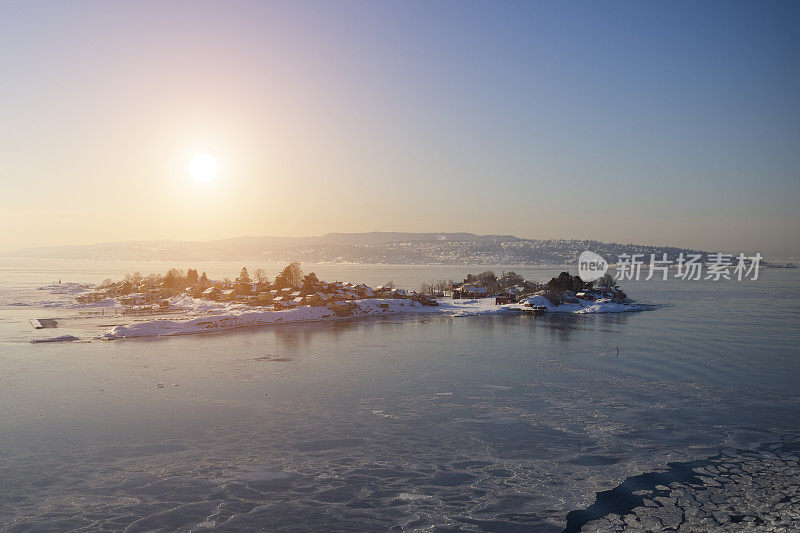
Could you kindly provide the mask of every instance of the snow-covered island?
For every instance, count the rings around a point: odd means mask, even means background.
[[[592,284],[565,272],[545,283],[526,280],[514,272],[505,272],[499,277],[490,271],[468,275],[462,282],[444,281],[423,284],[419,292],[396,288],[392,282],[373,288],[366,285],[340,281],[330,282],[319,280],[314,273],[304,275],[298,263],[291,263],[271,283],[260,269],[251,276],[245,267],[235,280],[212,281],[192,268],[185,272],[173,269],[163,276],[133,274],[120,281],[107,280],[98,286],[77,291],[76,301],[78,306],[101,308],[105,317],[112,315],[120,322],[101,335],[103,339],[190,334],[275,324],[344,319],[392,314],[438,314],[457,316],[522,313],[532,309],[548,313],[613,313],[639,311],[641,307],[629,301],[609,275]]]

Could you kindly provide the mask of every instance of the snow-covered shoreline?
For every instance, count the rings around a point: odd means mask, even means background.
[[[232,305],[229,312],[212,311],[207,315],[181,320],[151,320],[113,327],[102,336],[103,339],[181,335],[229,330],[239,328],[289,323],[308,322],[390,314],[420,312],[422,305],[410,300],[400,299],[374,299],[354,301],[357,307],[351,315],[340,317],[329,307],[315,307],[307,306],[278,311],[266,310],[259,310],[243,305]]]
[[[101,338],[109,340],[126,338],[183,335],[229,330],[239,328],[289,323],[311,322],[397,314],[435,314],[449,316],[461,316],[519,314],[524,307],[520,304],[495,305],[494,298],[452,300],[448,299],[439,300],[439,306],[425,306],[409,299],[373,299],[355,300],[352,314],[340,317],[331,308],[305,306],[279,311],[263,310],[240,304],[221,305],[193,298],[183,297],[173,300],[172,305],[186,310],[187,318],[174,320],[151,320],[116,326],[107,331]],[[545,297],[537,296],[530,299],[531,304],[544,306],[552,313],[585,314],[631,312],[643,310],[639,305],[608,302],[583,302],[554,306]]]

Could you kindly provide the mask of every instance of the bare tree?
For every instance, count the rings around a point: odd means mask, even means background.
[[[440,293],[450,288],[453,282],[451,281],[440,280],[433,284],[433,289],[438,293]]]
[[[259,268],[254,271],[253,277],[256,283],[265,284],[269,282],[266,271],[262,268]]]

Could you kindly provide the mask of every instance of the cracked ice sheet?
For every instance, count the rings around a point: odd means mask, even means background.
[[[775,439],[766,429],[782,422],[765,415],[765,406],[781,405],[780,417],[797,412],[797,403],[764,391],[615,374],[581,366],[561,342],[551,345],[546,335],[530,336],[516,324],[547,326],[551,322],[487,317],[465,320],[430,317],[430,328],[412,320],[387,319],[383,323],[322,324],[230,335],[120,343],[110,358],[106,343],[94,343],[61,357],[47,357],[48,369],[58,370],[59,383],[73,366],[103,360],[95,375],[114,378],[108,369],[119,366],[127,382],[147,375],[151,387],[141,395],[158,399],[153,411],[169,410],[185,393],[193,408],[183,418],[224,406],[232,408],[209,422],[208,432],[177,439],[163,433],[163,425],[145,424],[139,411],[118,417],[122,423],[159,428],[154,444],[119,439],[116,444],[75,445],[59,437],[56,449],[38,451],[15,446],[6,456],[13,468],[0,466],[0,521],[8,528],[52,524],[64,529],[82,524],[92,528],[120,529],[135,523],[141,529],[181,524],[185,527],[318,529],[334,523],[344,529],[375,530],[393,527],[500,529],[562,528],[568,511],[592,505],[595,493],[616,486],[634,473],[653,471],[672,461],[713,456],[722,442],[739,449],[749,442]],[[87,402],[110,401],[109,394],[88,394],[84,374],[77,387],[67,388],[74,405],[84,394]],[[163,373],[181,376],[180,387],[153,388],[154,383],[173,383]],[[612,317],[591,317],[617,335]],[[603,333],[598,328],[585,337],[575,332],[584,343]],[[625,351],[622,361],[639,362]],[[130,391],[124,400],[141,398]],[[29,395],[27,386],[15,390]],[[175,364],[180,372],[166,372]]]
[[[662,471],[644,474],[626,479],[622,485],[598,495],[596,502],[589,508],[569,513],[566,531],[720,531],[797,531],[800,527],[800,438],[791,435],[779,442],[767,443],[748,449],[725,449],[716,456],[687,463],[673,463]]]
[[[130,445],[64,451],[83,467],[78,477],[60,457],[43,458],[34,454],[15,457],[16,466],[45,467],[48,476],[19,476],[19,470],[6,473],[5,482],[24,493],[50,489],[55,496],[44,507],[14,500],[14,492],[5,492],[4,509],[16,509],[23,523],[46,521],[65,527],[119,528],[131,526],[132,531],[191,524],[230,530],[255,527],[315,529],[332,522],[343,530],[441,526],[486,527],[492,522],[512,527],[560,528],[567,510],[590,503],[586,494],[623,480],[631,469],[648,470],[669,460],[669,452],[651,452],[652,441],[631,442],[627,437],[632,428],[609,421],[605,413],[629,401],[624,383],[615,383],[616,397],[570,391],[561,384],[543,382],[500,387],[487,383],[443,397],[434,393],[404,395],[399,398],[364,398],[351,418],[334,419],[303,404],[291,407],[304,416],[279,432],[264,431],[256,413],[250,421],[218,428],[190,447],[181,441],[165,441],[145,449]],[[669,397],[677,392],[668,387],[654,391],[669,408]],[[273,409],[267,420],[291,416],[288,409]],[[79,497],[65,496],[75,484],[86,484]],[[683,434],[685,441],[701,443],[707,436]],[[649,519],[674,520],[674,515],[653,514]]]

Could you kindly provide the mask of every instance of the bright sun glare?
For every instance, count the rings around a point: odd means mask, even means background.
[[[198,154],[191,159],[189,166],[189,173],[194,180],[200,182],[210,182],[215,178],[218,172],[218,164],[216,159],[212,156],[208,154]]]

